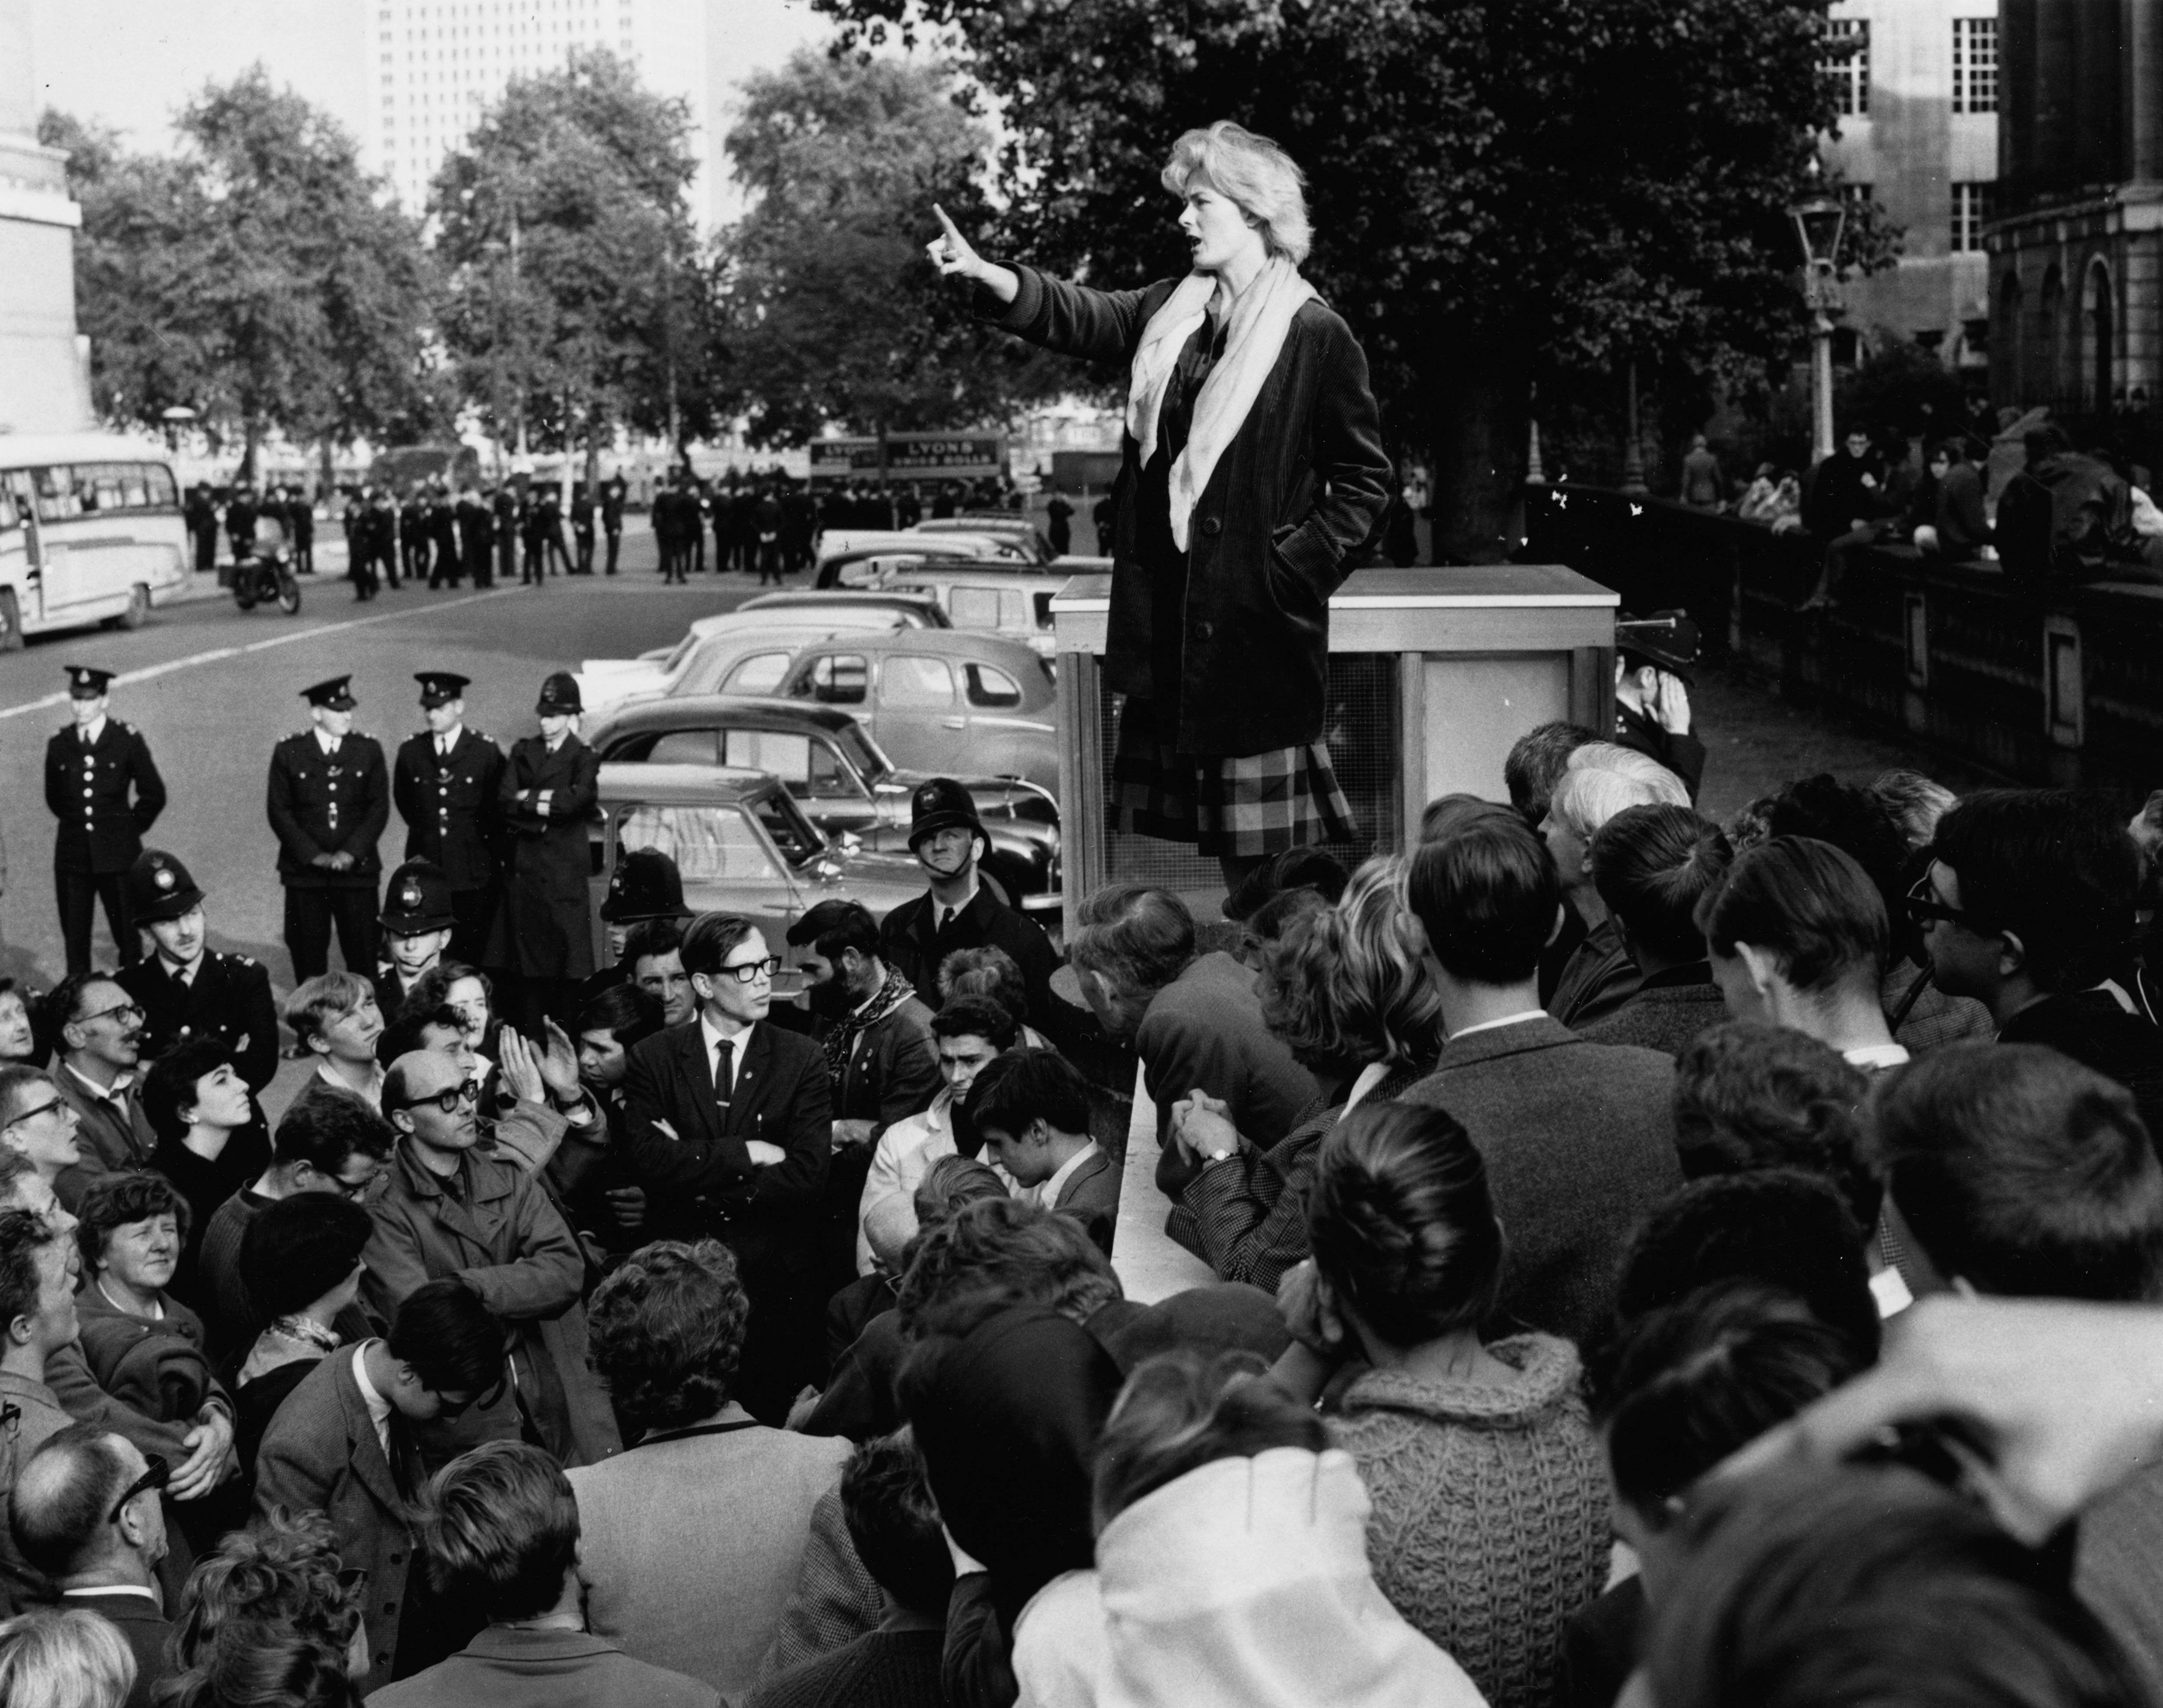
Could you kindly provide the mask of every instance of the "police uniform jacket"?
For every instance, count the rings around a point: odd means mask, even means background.
[[[881,923],[881,956],[910,980],[924,1005],[935,1010],[940,1005],[936,974],[945,956],[960,950],[995,946],[1006,951],[1022,972],[1029,999],[1030,1023],[1041,1028],[1055,1012],[1050,982],[1059,959],[1043,929],[1024,915],[1001,903],[982,885],[969,904],[941,929],[930,891],[891,910]]]
[[[1676,774],[1683,782],[1693,802],[1699,794],[1708,752],[1702,741],[1693,734],[1675,734],[1666,730],[1644,712],[1617,702],[1616,744],[1647,755]]]
[[[433,734],[424,731],[408,737],[398,748],[393,774],[394,802],[407,826],[405,859],[426,858],[443,870],[454,893],[486,889],[495,883],[497,867],[498,795],[505,764],[500,750],[484,734],[466,727],[448,757],[437,754]]]
[[[389,557],[395,543],[398,523],[396,513],[386,504],[372,508],[368,516],[369,537],[374,550],[380,556]]]
[[[312,728],[285,738],[275,747],[270,769],[265,810],[281,845],[277,865],[281,883],[289,888],[374,888],[382,871],[377,844],[388,822],[390,800],[382,747],[373,737],[350,732],[327,757]],[[354,865],[342,872],[312,865],[315,855],[342,851],[354,855]]]
[[[428,530],[440,552],[448,558],[458,556],[458,549],[455,510],[449,500],[439,496],[430,505],[427,519]]]
[[[55,870],[100,874],[125,872],[142,851],[142,839],[164,809],[167,794],[143,736],[131,726],[108,715],[96,742],[86,745],[73,725],[57,731],[48,744],[45,764],[45,800],[59,821],[55,848]]]
[[[114,975],[118,982],[144,1011],[142,1060],[148,1063],[178,1042],[212,1039],[235,1052],[237,1070],[253,1092],[260,1093],[275,1076],[279,1058],[278,1021],[267,969],[249,956],[206,950],[191,982],[184,984],[160,955],[154,954]]]
[[[505,898],[491,932],[490,962],[511,967],[529,977],[583,980],[594,970],[591,940],[588,823],[597,804],[598,756],[575,735],[567,736],[555,753],[538,735],[521,739],[512,748],[497,792],[507,836]],[[550,795],[545,815],[538,802],[544,791]]]

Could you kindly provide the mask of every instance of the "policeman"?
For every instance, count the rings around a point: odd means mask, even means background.
[[[70,974],[90,969],[94,898],[102,899],[120,966],[134,965],[141,951],[131,923],[124,876],[143,846],[141,841],[165,807],[167,794],[143,736],[132,726],[108,716],[111,672],[87,665],[65,667],[74,721],[53,735],[45,753],[45,800],[58,820],[54,856],[55,891]]]
[[[211,1038],[234,1052],[237,1071],[252,1092],[261,1093],[277,1071],[279,1039],[277,1017],[267,969],[249,956],[208,950],[203,892],[179,859],[163,850],[146,849],[136,858],[126,877],[132,916],[151,938],[155,952],[118,973],[117,981],[144,1010],[141,1053],[145,1062],[179,1043]]]
[[[520,1029],[540,1036],[544,1014],[569,1025],[579,984],[594,972],[587,825],[597,803],[598,759],[575,732],[582,709],[577,683],[568,672],[548,675],[536,704],[542,731],[514,744],[498,790],[511,849],[502,901],[492,932],[488,965],[508,967],[521,977],[515,998]]]
[[[1699,627],[1682,610],[1668,609],[1642,620],[1623,616],[1616,622],[1616,744],[1649,756],[1681,778],[1693,802],[1699,794],[1707,755],[1704,743],[1691,732],[1692,715],[1688,696],[1689,671],[1697,660],[1700,641]]]
[[[513,486],[507,482],[497,490],[493,500],[494,537],[498,554],[496,578],[508,584],[518,568],[519,530],[521,516],[521,500]]]
[[[450,951],[453,959],[477,965],[486,948],[499,892],[499,850],[501,830],[497,796],[505,761],[492,739],[465,726],[463,694],[470,678],[452,671],[428,671],[416,673],[427,731],[407,737],[396,752],[392,784],[394,801],[407,827],[405,857],[430,862],[445,878],[455,922]]]
[[[925,1005],[938,1009],[937,970],[947,955],[959,950],[997,946],[1013,957],[1024,977],[1033,1024],[1040,1024],[1054,1013],[1050,983],[1058,958],[1041,926],[1003,903],[979,880],[978,862],[990,844],[969,790],[956,780],[937,777],[919,785],[913,796],[909,846],[929,882],[927,893],[893,909],[881,924],[882,957],[910,980]]]
[[[606,539],[605,574],[617,574],[627,486],[620,473],[603,485],[600,508],[601,526]]]
[[[285,935],[297,982],[327,972],[330,935],[334,924],[346,968],[366,978],[376,968],[377,883],[381,870],[377,843],[388,821],[390,804],[386,768],[380,743],[352,730],[354,708],[349,675],[340,675],[303,689],[313,727],[281,740],[270,761],[266,812],[280,843],[278,872],[285,893]]]
[[[632,969],[622,959],[633,927],[647,919],[660,918],[681,919],[689,916],[679,870],[673,859],[656,848],[647,847],[620,852],[607,893],[599,909],[609,964],[587,978],[579,990],[580,1009],[609,987],[628,981]]]
[[[589,576],[593,574],[595,537],[594,520],[595,506],[589,488],[584,481],[574,483],[569,511],[574,544],[574,574]]]
[[[462,566],[456,512],[447,484],[439,480],[432,487],[425,517],[432,548],[432,563],[428,582],[431,589],[445,584],[453,588],[458,586]]]
[[[380,923],[384,945],[383,959],[374,977],[377,1007],[387,1023],[394,1019],[420,980],[440,964],[454,935],[453,893],[444,872],[426,858],[409,858],[393,872],[385,888]]]

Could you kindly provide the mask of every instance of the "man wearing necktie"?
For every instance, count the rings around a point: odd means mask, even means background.
[[[273,752],[267,788],[266,814],[280,844],[277,869],[285,893],[285,935],[297,983],[327,972],[330,937],[334,923],[347,969],[366,980],[376,970],[377,886],[381,870],[378,842],[390,815],[390,794],[382,748],[373,738],[354,731],[350,675],[340,675],[304,689],[313,728],[285,738]]]
[[[479,965],[486,950],[499,894],[502,829],[498,798],[505,767],[504,755],[490,738],[465,725],[464,694],[470,678],[451,671],[425,671],[416,674],[427,730],[408,737],[398,748],[393,768],[393,800],[407,828],[405,858],[430,861],[448,879],[454,920],[449,956],[455,960]]]
[[[103,1174],[147,1168],[158,1142],[136,1096],[142,1050],[143,1012],[110,973],[93,972],[65,978],[44,1000],[43,1015],[54,1036],[59,1061],[50,1078],[57,1092],[77,1113],[79,1161],[60,1172],[53,1187],[62,1204],[71,1210],[94,1180]]]
[[[65,667],[73,722],[55,733],[47,745],[45,781],[47,804],[58,820],[54,853],[55,885],[70,974],[90,968],[94,901],[102,899],[120,967],[132,966],[140,956],[139,943],[128,909],[124,877],[166,802],[165,789],[143,736],[131,726],[108,716],[111,671],[81,665]]]
[[[275,1076],[279,1058],[278,1020],[267,970],[249,956],[216,951],[208,948],[204,894],[180,860],[161,849],[145,849],[127,874],[133,919],[150,937],[154,953],[117,975],[120,984],[144,1011],[140,1046],[144,1057],[154,1059],[178,1043],[212,1040],[233,1052],[237,1071],[253,1094],[259,1094]]]
[[[733,1250],[753,1310],[734,1391],[753,1416],[778,1426],[800,1387],[823,1376],[820,1277],[820,1210],[831,1143],[830,1097],[825,1056],[815,1041],[771,1024],[772,977],[779,963],[757,927],[745,915],[708,912],[692,921],[680,951],[699,1005],[692,1019],[641,1041],[627,1052],[623,1151],[638,1186],[645,1190],[654,1238],[719,1238]]]

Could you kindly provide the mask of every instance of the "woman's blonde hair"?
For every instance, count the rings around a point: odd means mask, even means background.
[[[114,1627],[88,1610],[40,1608],[0,1623],[0,1702],[40,1705],[39,1708],[120,1708],[135,1684],[137,1668],[134,1654]]]
[[[1178,139],[1160,177],[1163,186],[1175,195],[1184,196],[1197,177],[1233,201],[1260,232],[1270,254],[1286,256],[1296,267],[1304,262],[1312,249],[1312,232],[1304,194],[1305,176],[1279,144],[1228,120],[1186,132]]]

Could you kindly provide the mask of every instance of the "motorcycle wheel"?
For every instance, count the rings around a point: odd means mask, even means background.
[[[301,593],[296,579],[291,573],[280,572],[278,579],[277,602],[280,610],[288,616],[297,614],[301,604]]]
[[[233,585],[233,595],[238,608],[244,612],[251,610],[258,600],[253,577],[246,575],[236,575]]]

